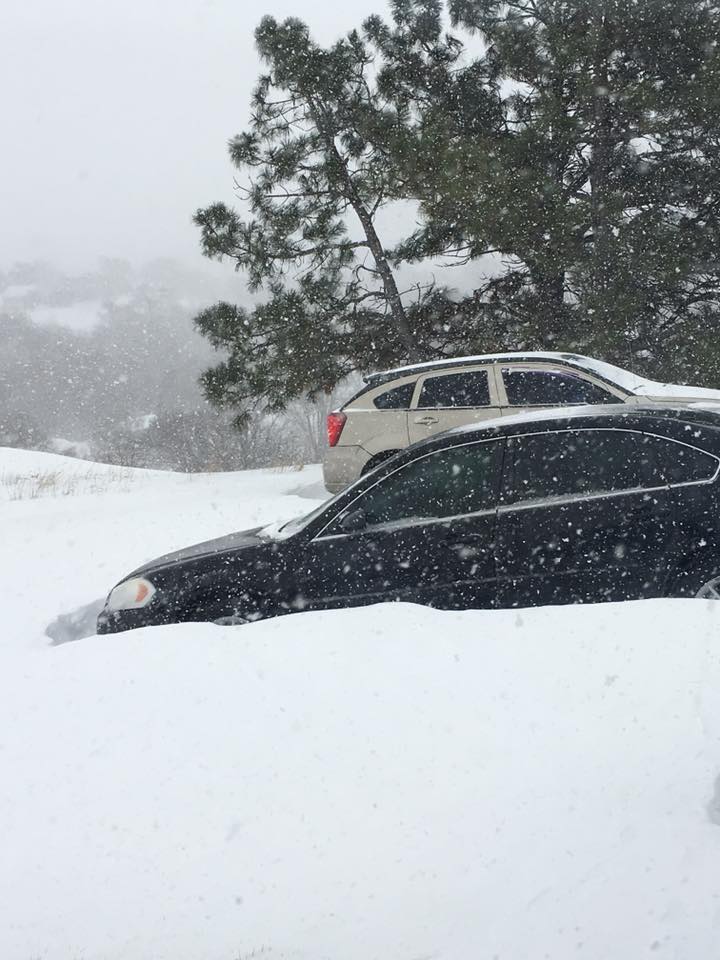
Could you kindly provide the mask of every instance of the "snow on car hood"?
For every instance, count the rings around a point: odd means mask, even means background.
[[[604,379],[614,382],[635,395],[655,399],[705,399],[720,402],[720,390],[689,385],[684,385],[650,380],[606,362],[587,357],[579,357],[575,360],[570,359],[569,355],[564,355],[565,362],[596,373]]]

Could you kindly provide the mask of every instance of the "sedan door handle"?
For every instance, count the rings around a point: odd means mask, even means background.
[[[415,424],[420,424],[428,426],[435,424],[439,422],[438,418],[436,418],[429,416],[425,416],[415,420]]]

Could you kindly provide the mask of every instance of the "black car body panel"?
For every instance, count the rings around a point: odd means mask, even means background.
[[[131,573],[129,577],[142,576],[149,570],[156,570],[163,567],[170,566],[186,561],[212,557],[222,553],[232,553],[237,550],[257,546],[263,541],[258,535],[262,528],[258,527],[234,533],[186,547],[164,555],[139,567]]]
[[[270,537],[257,528],[195,545],[143,565],[127,577],[147,577],[157,590],[151,602],[140,610],[103,611],[98,622],[99,633],[178,621],[255,619],[303,610],[350,606],[388,600],[405,600],[445,608],[505,607],[674,595],[682,581],[691,589],[695,570],[709,571],[720,558],[720,496],[717,476],[720,465],[720,415],[708,410],[609,407],[515,416],[433,437],[395,455],[302,521]]]

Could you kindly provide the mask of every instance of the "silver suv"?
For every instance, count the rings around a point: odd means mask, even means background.
[[[720,403],[720,391],[651,381],[607,363],[574,353],[533,353],[478,356],[430,362],[368,375],[365,387],[338,410],[328,415],[328,449],[323,463],[325,487],[334,494],[391,455],[413,443],[453,427],[537,408],[592,404],[673,402]]]

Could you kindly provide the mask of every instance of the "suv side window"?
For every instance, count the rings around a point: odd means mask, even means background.
[[[623,402],[615,396],[580,376],[560,371],[531,370],[515,369],[511,367],[502,369],[503,378],[509,406],[555,406],[579,404],[597,404]]]
[[[469,444],[449,448],[421,457],[389,475],[372,487],[349,507],[350,512],[360,508],[364,511],[368,527],[414,520],[431,520],[465,515],[487,510],[494,510],[496,506],[503,441],[496,440]],[[326,532],[330,534],[342,532],[337,518]]]
[[[486,370],[478,370],[425,378],[417,405],[419,409],[438,408],[474,407],[490,406],[490,397],[488,379],[488,374]]]
[[[666,482],[656,461],[653,439],[640,433],[620,430],[591,430],[565,431],[514,437],[508,443],[508,462],[510,469],[504,497],[505,503],[525,503],[570,496],[577,496],[665,486]]]
[[[693,482],[710,481],[718,471],[719,461],[715,456],[679,442],[664,438],[656,437],[649,437],[660,469],[667,483],[671,485]]]
[[[378,409],[400,409],[405,410],[409,409],[415,386],[415,382],[410,382],[390,389],[376,396],[373,401],[374,406]]]

